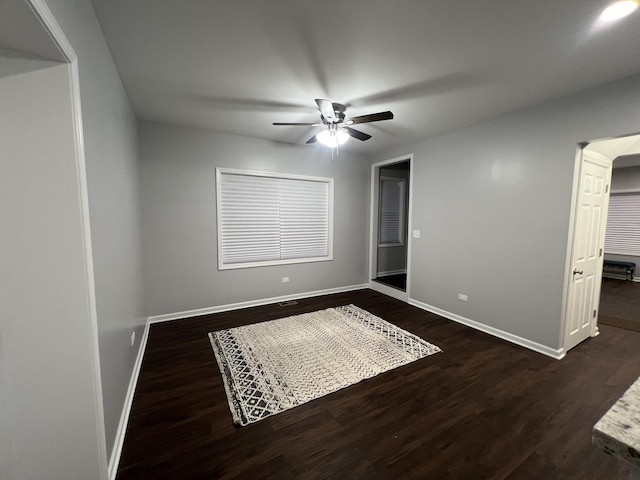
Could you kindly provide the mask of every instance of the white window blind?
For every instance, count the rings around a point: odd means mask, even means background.
[[[404,216],[405,194],[405,180],[391,177],[380,177],[379,210],[379,246],[401,246],[404,242]]]
[[[219,269],[239,268],[265,265],[332,260],[332,209],[333,179],[296,176],[222,169],[217,169],[218,256]]]
[[[280,191],[280,250],[282,259],[305,258],[324,257],[328,256],[329,236],[329,184],[324,182],[284,179],[278,179]]]
[[[605,244],[605,253],[628,255],[640,256],[640,192],[637,193],[611,194],[610,199]]]

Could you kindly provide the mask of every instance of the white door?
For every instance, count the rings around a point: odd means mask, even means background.
[[[582,156],[577,202],[576,206],[571,269],[569,283],[567,309],[565,320],[564,350],[568,350],[589,337],[597,334],[597,313],[600,295],[604,244],[611,172],[611,161],[602,155],[585,149]]]

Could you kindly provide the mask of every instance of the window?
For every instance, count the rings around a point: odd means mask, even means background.
[[[612,193],[610,198],[605,245],[605,253],[640,256],[640,192],[634,192],[632,193]]]
[[[332,260],[333,179],[326,178],[253,172],[218,168],[216,173],[218,232],[218,266],[219,270],[281,264]]]
[[[405,190],[406,180],[401,178],[388,177],[380,176],[380,182],[379,205],[379,246],[383,247],[400,246],[404,245]]]

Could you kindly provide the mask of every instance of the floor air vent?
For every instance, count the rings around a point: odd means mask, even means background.
[[[299,304],[298,303],[298,302],[294,300],[289,301],[279,302],[278,305],[282,307],[290,306]]]

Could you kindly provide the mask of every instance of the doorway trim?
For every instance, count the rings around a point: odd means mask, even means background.
[[[596,337],[599,333],[597,322],[597,312],[599,312],[599,302],[601,291],[601,282],[604,254],[604,239],[606,231],[608,212],[608,204],[610,192],[612,159],[585,146],[578,151],[579,167],[578,176],[574,190],[576,197],[572,208],[571,243],[568,252],[565,276],[565,287],[563,291],[563,300],[564,314],[562,334],[562,347],[565,352],[588,338],[579,336],[586,333],[591,337]],[[578,230],[579,217],[578,213],[579,203],[584,189],[585,191],[583,173],[588,163],[607,170],[603,175],[602,196],[602,213],[599,220],[599,225],[596,230],[600,234],[593,252],[596,264],[594,285],[591,290],[592,300],[588,307],[589,322],[588,333],[581,327],[578,339],[571,338],[568,333],[570,326],[570,320],[575,313],[570,301],[576,293],[576,285],[575,276],[577,264],[576,253],[577,245],[581,240]],[[585,231],[585,235],[590,235],[590,231]],[[592,307],[594,315],[590,316]]]
[[[47,31],[68,65],[70,93],[72,105],[72,118],[75,148],[75,158],[77,173],[77,186],[80,202],[85,270],[85,278],[87,285],[87,300],[91,338],[90,345],[92,360],[94,400],[94,406],[97,414],[96,423],[96,428],[101,479],[115,478],[115,471],[111,473],[108,458],[104,420],[104,410],[99,350],[98,328],[94,270],[90,226],[87,178],[80,89],[78,58],[69,41],[44,0],[27,0],[28,5]]]
[[[573,266],[573,255],[576,239],[576,227],[580,180],[581,175],[584,165],[584,158],[583,151],[590,146],[602,142],[612,142],[633,137],[640,137],[640,132],[613,137],[578,143],[575,159],[569,225],[565,263],[565,271],[562,296],[562,325],[560,333],[560,345],[564,356],[567,351],[568,339],[566,333],[567,326],[569,319],[568,305]],[[619,155],[628,153],[628,145],[615,145],[621,149],[615,149],[604,154],[594,149],[595,152],[603,156],[612,164]],[[609,188],[606,194],[606,205],[611,193],[611,181],[612,169],[610,165],[608,182]],[[596,320],[592,326],[591,338],[599,334],[596,316]],[[605,211],[601,221],[605,232],[607,222],[608,210]],[[599,285],[598,292],[598,300],[602,290]]]
[[[412,225],[412,212],[413,180],[414,176],[413,172],[414,164],[413,159],[414,155],[411,153],[371,164],[370,203],[369,255],[368,284],[370,289],[379,292],[408,303],[410,296],[410,267],[411,263]],[[400,290],[379,283],[374,281],[377,259],[377,252],[378,240],[377,235],[378,193],[378,174],[381,167],[403,162],[409,161],[408,203],[407,220],[407,234],[406,238],[407,252],[407,258],[406,265],[407,275],[406,288],[404,292]]]
[[[565,268],[562,297],[562,327],[560,332],[561,358],[566,355],[565,342],[566,336],[565,332],[568,320],[568,299],[570,283],[572,279],[572,259],[575,237],[577,204],[578,198],[580,174],[582,170],[583,152],[589,142],[582,142],[577,145],[574,161],[574,165],[569,226],[565,263]]]

